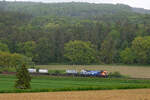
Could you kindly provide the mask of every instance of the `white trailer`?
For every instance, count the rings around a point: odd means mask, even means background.
[[[39,69],[38,73],[39,72],[40,73],[47,74],[48,72],[48,70],[46,69]]]
[[[32,68],[28,69],[28,72],[31,73],[36,73],[37,72],[36,69],[33,69]]]
[[[79,73],[75,70],[66,70],[66,73],[69,74],[76,74]]]

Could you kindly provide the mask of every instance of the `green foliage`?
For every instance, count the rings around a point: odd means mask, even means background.
[[[99,4],[81,3],[80,2],[74,3],[76,2],[65,3],[59,4],[61,3],[55,3],[49,4],[25,2],[23,3],[18,2],[12,3],[7,3],[6,1],[5,5],[4,10],[13,11],[19,11],[24,12],[28,14],[33,14],[35,16],[44,16],[42,15],[51,16],[65,16],[78,17],[85,18],[99,16],[109,14],[109,15],[113,15],[117,13],[125,13],[124,15],[125,17],[127,12],[127,15],[130,15],[135,12],[142,13],[150,13],[150,11],[142,9],[138,9],[129,7],[128,5],[119,4],[113,5],[115,4]],[[0,2],[1,6],[3,6],[3,4],[4,3]]]
[[[112,30],[108,35],[104,41],[103,42],[100,49],[100,57],[102,61],[102,62],[107,63],[114,63],[116,58],[115,58],[119,50],[116,50],[120,41],[119,42],[120,38],[120,33],[118,31],[114,30]]]
[[[128,64],[133,64],[135,61],[136,56],[131,48],[126,48],[126,49],[120,52],[120,56],[123,63]]]
[[[65,74],[66,73],[65,70],[49,70],[49,72],[48,70],[49,74]]]
[[[70,60],[72,64],[88,64],[95,63],[96,57],[96,52],[93,45],[89,42],[77,41],[78,40],[74,41],[70,41],[69,43],[65,44],[64,50],[65,48],[65,54],[64,56]]]
[[[120,74],[122,73],[118,72],[112,72],[110,73],[109,73],[108,77],[111,78],[124,78],[126,77]]]
[[[12,68],[11,66],[11,68],[3,67],[1,68],[0,69],[0,73],[5,72],[16,72],[16,68]]]
[[[132,45],[131,48],[127,48],[123,51],[120,53],[120,55],[122,59],[123,62],[129,64],[135,64],[133,63],[142,64],[150,64],[150,36],[146,36],[144,37],[137,37],[132,41]]]
[[[51,55],[53,55],[51,51],[51,44],[47,38],[41,38],[38,40],[38,44],[37,42],[35,53],[36,53],[35,62],[37,62],[41,64],[48,64],[53,56]]]
[[[3,67],[10,67],[12,64],[11,60],[12,62],[12,56],[11,58],[12,55],[10,53],[6,52],[1,52],[0,50],[0,66]]]
[[[17,65],[24,64],[25,64],[29,66],[33,66],[35,64],[31,61],[33,60],[23,55],[15,53],[13,54],[6,52],[0,52],[0,66],[5,67],[13,67],[17,68],[19,66]]]
[[[143,37],[139,37],[135,38],[133,42],[132,43],[132,49],[133,49],[136,56],[136,59],[137,63],[143,64],[150,63],[149,60],[150,62],[150,56],[149,58],[150,54],[150,36],[147,36]]]
[[[7,45],[3,43],[0,42],[0,51],[7,52],[9,52],[9,49]]]
[[[31,88],[30,84],[31,78],[29,73],[25,65],[22,65],[17,71],[16,78],[17,76],[17,80],[15,84],[15,88],[20,89],[30,89]]]
[[[34,41],[28,41],[24,43],[20,43],[16,46],[18,46],[17,50],[18,52],[23,54],[28,57],[34,58],[35,54],[34,56],[35,52],[36,44]]]
[[[88,41],[95,46],[94,51],[100,52],[93,58],[93,56],[89,57],[92,54],[86,55],[82,55],[86,62],[79,59],[81,62],[78,63],[87,63],[87,64],[96,63],[127,63],[150,64],[150,57],[148,52],[143,49],[139,51],[137,46],[138,40],[136,44],[131,42],[138,36],[144,37],[150,35],[150,19],[149,10],[140,9],[129,7],[128,5],[116,4],[117,5],[109,4],[101,4],[79,3],[73,3],[75,2],[67,3],[55,3],[50,4],[22,2],[0,2],[0,51],[21,54],[31,58],[36,64],[62,63],[70,63],[70,60],[64,58],[65,53],[64,46],[70,41],[78,40],[81,41]],[[127,55],[127,52],[131,54],[129,56],[125,56],[125,52]],[[133,50],[124,50],[125,48],[129,48]],[[134,52],[132,56],[130,51]],[[135,60],[133,60],[134,56],[136,54]],[[141,48],[149,48],[145,46]],[[90,59],[94,59],[94,61],[88,60]],[[142,42],[143,40],[138,39]],[[133,51],[136,49],[138,51]],[[77,59],[75,63],[77,63]],[[8,64],[4,66],[8,66]]]

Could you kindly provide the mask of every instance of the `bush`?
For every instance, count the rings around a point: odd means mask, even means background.
[[[64,74],[65,72],[65,70],[49,70],[49,74]]]
[[[111,72],[111,74],[110,72],[108,76],[110,77],[114,77],[119,78],[126,77],[122,75],[121,76],[120,72]]]

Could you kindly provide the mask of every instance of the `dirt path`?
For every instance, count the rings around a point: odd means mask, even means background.
[[[66,92],[57,92],[41,93],[28,93],[12,94],[0,94],[0,100],[150,100],[150,89],[136,89],[134,90],[110,90],[94,91],[88,91]]]

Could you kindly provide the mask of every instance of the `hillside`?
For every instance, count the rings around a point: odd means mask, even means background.
[[[76,2],[78,3],[73,2],[67,3],[52,3],[48,4],[42,3],[22,2],[1,2],[0,4],[3,5],[5,5],[4,8],[7,11],[18,11],[23,13],[27,13],[36,16],[44,16],[48,15],[55,16],[63,16],[80,17],[84,17],[82,18],[91,17],[95,17],[105,15],[107,14],[112,15],[119,13],[126,13],[130,14],[139,13],[146,14],[150,13],[150,11],[144,9],[134,8],[131,7],[127,5],[119,4],[113,5],[115,4],[99,4],[81,3]]]
[[[19,53],[29,57],[37,64],[61,63],[74,64],[89,64],[110,63],[145,64],[150,64],[150,52],[149,54],[150,46],[149,42],[150,40],[150,14],[148,14],[150,11],[138,8],[131,8],[130,6],[126,5],[119,4],[115,5],[111,4],[101,4],[79,3],[72,2],[70,3],[53,3],[49,4],[28,2],[0,2],[0,42],[1,46],[0,51],[8,50],[9,48],[10,53]],[[77,51],[73,55],[76,57],[72,60],[80,60],[75,63],[69,59],[70,55],[66,54],[71,52],[69,51],[72,46],[77,44],[78,49],[75,50],[83,50],[80,54],[75,54],[79,52]],[[69,47],[66,47],[68,43]]]

